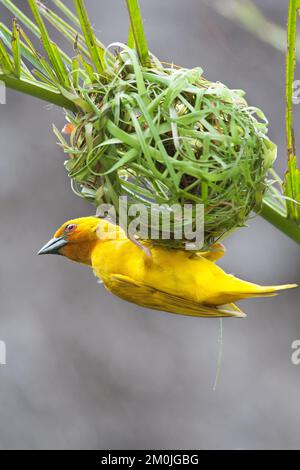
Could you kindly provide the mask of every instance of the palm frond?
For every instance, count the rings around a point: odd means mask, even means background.
[[[296,150],[293,126],[293,94],[294,90],[293,85],[295,77],[296,53],[297,19],[300,9],[300,0],[290,0],[288,19],[287,44],[286,78],[286,126],[287,154],[288,164],[283,190],[284,188],[284,194],[287,198],[287,213],[288,217],[300,224],[300,172],[297,166],[297,161]]]
[[[134,39],[134,43],[136,47],[141,64],[145,66],[149,66],[150,64],[149,54],[147,42],[143,26],[141,14],[139,5],[138,0],[126,0],[131,24],[129,36],[130,46],[131,48],[133,45],[133,37]]]
[[[0,81],[4,82],[8,87],[41,99],[66,109],[68,118],[72,122],[72,116],[80,114],[95,113],[95,104],[90,95],[90,87],[106,87],[109,72],[114,78],[114,66],[119,57],[111,53],[96,36],[89,20],[83,0],[74,0],[75,11],[70,10],[61,0],[52,0],[53,9],[47,6],[40,0],[27,0],[33,16],[33,20],[14,4],[14,0],[0,0],[3,5],[10,11],[14,18],[11,29],[0,22]],[[289,0],[288,38],[286,98],[287,106],[286,122],[288,165],[284,184],[273,188],[265,197],[261,215],[300,244],[300,173],[297,164],[293,127],[293,84],[295,73],[295,61],[300,54],[296,48],[297,38],[297,16],[300,10],[300,0]],[[149,128],[153,130],[151,112],[156,101],[150,103],[145,100],[145,79],[151,79],[148,68],[157,65],[154,58],[150,57],[138,0],[125,0],[130,20],[127,50],[136,74],[137,85],[139,104],[146,111]],[[253,4],[251,0],[240,2],[229,0],[235,14],[231,17],[238,18],[250,30],[250,19],[256,18],[255,23],[260,25],[261,39],[269,43],[273,41],[277,48],[283,50],[283,30],[268,21]],[[74,47],[74,57],[68,55],[49,35],[48,24],[60,33]],[[121,157],[126,161],[133,158],[134,149]],[[156,156],[163,159],[165,151],[163,147],[158,150]],[[111,171],[107,167],[105,177],[109,186]],[[37,40],[42,44],[44,52],[42,56],[36,44]],[[139,132],[139,123],[132,112],[131,116]],[[214,5],[220,6],[222,2],[213,0]],[[114,130],[117,136],[120,130],[115,126]],[[268,34],[263,26],[269,24]],[[172,170],[166,160],[167,169]],[[237,13],[238,2],[241,7]],[[110,192],[113,194],[113,183]],[[146,156],[149,149],[145,148]],[[128,180],[125,184],[132,184]]]

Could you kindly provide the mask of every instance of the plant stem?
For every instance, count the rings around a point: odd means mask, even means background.
[[[14,77],[10,75],[0,75],[0,82],[4,82],[7,87],[12,89],[32,96],[45,101],[45,102],[53,104],[70,110],[71,111],[76,112],[77,109],[73,102],[64,97],[63,95],[45,88],[37,83],[31,83],[27,81]]]
[[[300,0],[290,0],[289,3],[288,19],[287,38],[286,80],[286,131],[287,153],[287,169],[283,189],[284,193],[290,200],[287,201],[287,209],[288,217],[294,220],[299,224],[300,220],[300,213],[298,201],[300,203],[300,173],[297,167],[296,145],[295,142],[293,126],[293,101],[296,58],[296,47],[297,21],[300,5]]]
[[[293,221],[289,219],[283,214],[278,210],[272,207],[266,202],[264,202],[261,212],[258,214],[286,235],[300,245],[300,226]]]
[[[134,37],[135,45],[139,58],[141,65],[145,66],[149,66],[150,64],[149,54],[147,42],[143,26],[142,20],[141,13],[138,0],[126,0],[128,12],[130,17],[131,27],[131,33]]]
[[[92,59],[93,60],[93,64],[100,75],[103,73],[104,69],[103,59],[104,57],[104,50],[97,45],[96,37],[95,36],[84,5],[83,0],[74,0],[75,5],[83,34]]]
[[[288,159],[293,156],[294,152],[293,125],[293,84],[295,72],[295,68],[296,60],[295,55],[296,51],[297,15],[297,0],[290,0],[289,5],[288,19],[287,42],[286,74],[286,137],[287,143]]]

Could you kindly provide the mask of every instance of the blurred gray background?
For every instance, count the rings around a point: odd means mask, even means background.
[[[8,91],[7,104],[0,106],[0,134],[1,144],[0,167],[0,339],[7,343],[7,366],[0,366],[0,448],[5,449],[169,449],[300,449],[300,368],[291,364],[291,343],[300,338],[300,290],[286,292],[275,298],[243,302],[248,318],[241,320],[228,319],[224,321],[224,351],[221,378],[216,393],[212,389],[215,375],[218,349],[218,320],[188,318],[144,310],[111,296],[98,284],[89,269],[57,257],[37,257],[36,252],[52,235],[55,229],[68,218],[92,214],[93,208],[73,195],[63,167],[64,158],[51,131],[52,121],[61,129],[65,123],[62,110],[45,106],[43,102]],[[249,102],[262,108],[270,119],[270,136],[279,146],[278,170],[282,173],[285,165],[284,108],[284,56],[212,8],[213,2],[200,0],[140,0],[151,50],[162,59],[190,67],[201,65],[209,79],[221,81],[232,87],[246,89]],[[228,254],[222,264],[228,271],[252,281],[268,283],[300,282],[300,247],[257,217],[247,229],[242,229],[227,241]],[[106,44],[116,40],[125,41],[127,34],[127,16],[123,0],[87,0],[87,6],[99,35]],[[256,0],[256,5],[260,6],[268,18],[285,27],[288,0]],[[0,7],[1,20],[8,21],[9,15]],[[15,1],[24,8],[25,1]]]

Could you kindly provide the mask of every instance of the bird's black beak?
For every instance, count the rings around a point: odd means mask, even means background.
[[[60,254],[59,251],[61,248],[67,244],[67,240],[64,239],[66,238],[61,237],[59,238],[52,238],[47,244],[43,246],[39,252],[37,253],[38,255],[53,254]]]

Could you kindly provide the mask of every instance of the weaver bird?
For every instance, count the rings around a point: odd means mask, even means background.
[[[224,255],[224,249],[222,245],[215,245],[211,251],[194,253],[189,251],[181,250],[155,245],[150,241],[143,241],[140,246],[129,239],[120,227],[98,217],[85,217],[65,222],[52,238],[37,254],[57,254],[62,255],[74,261],[85,264],[92,268],[95,274],[104,284],[107,290],[125,300],[136,304],[140,306],[172,313],[204,317],[242,317],[246,315],[233,303],[239,300],[255,297],[263,297],[275,295],[277,291],[297,287],[293,284],[274,286],[261,286],[244,281],[226,273],[214,262]]]

